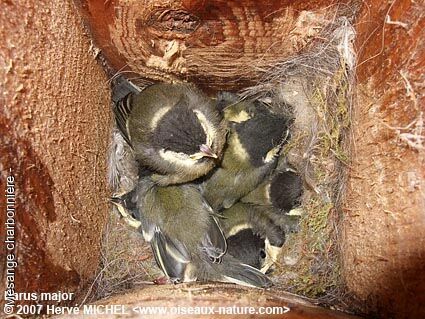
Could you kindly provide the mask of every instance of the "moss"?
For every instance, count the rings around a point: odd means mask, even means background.
[[[308,218],[304,218],[303,222],[306,223],[306,227],[309,231],[309,232],[314,234],[314,236],[311,236],[310,247],[314,250],[319,249],[321,251],[323,242],[328,240],[327,232],[328,218],[330,210],[334,207],[332,203],[322,203],[316,199],[312,199],[310,205],[305,208],[309,211]]]
[[[306,134],[297,134],[296,136],[292,136],[288,142],[284,146],[281,153],[281,157],[286,157],[291,150],[295,148],[299,147],[303,144],[306,137]]]
[[[338,277],[330,272],[331,269],[328,264],[328,253],[331,230],[328,221],[330,213],[333,208],[333,203],[322,203],[319,198],[312,198],[304,206],[305,212],[301,219],[300,226],[300,231],[291,241],[301,241],[302,257],[299,262],[294,268],[298,275],[289,282],[289,285],[294,287],[294,292],[313,298],[317,298],[324,294],[328,289],[336,284],[335,279],[330,280],[328,279]]]
[[[315,89],[312,100],[312,104],[321,122],[321,130],[318,134],[318,142],[320,157],[325,158],[334,155],[341,163],[348,164],[349,157],[345,150],[344,139],[344,135],[349,128],[351,123],[349,109],[349,102],[347,99],[348,84],[347,79],[338,72],[337,73],[334,78],[334,83],[331,87],[335,86],[332,90],[327,92],[328,98],[319,86]]]
[[[295,293],[312,298],[318,298],[326,302],[343,292],[337,243],[337,235],[334,230],[339,219],[336,198],[343,182],[346,167],[350,160],[347,144],[347,136],[351,126],[349,93],[350,87],[345,68],[340,67],[329,81],[318,81],[312,89],[310,104],[316,114],[317,124],[312,141],[309,146],[308,171],[305,173],[314,178],[315,191],[306,193],[302,205],[304,213],[301,218],[298,233],[292,235],[287,240],[283,254],[285,256],[298,256],[298,262],[294,265],[280,265],[280,280]],[[296,140],[290,142],[286,147],[292,150],[306,142],[306,136],[301,134],[294,134]],[[288,278],[289,273],[295,274]]]

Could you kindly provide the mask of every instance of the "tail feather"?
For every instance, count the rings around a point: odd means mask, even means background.
[[[225,269],[222,274],[224,281],[246,286],[261,288],[267,288],[272,286],[272,283],[268,277],[257,269],[251,266],[245,264],[239,263],[229,265],[224,264]]]
[[[151,241],[151,246],[155,260],[157,264],[161,269],[167,277],[168,277],[174,282],[180,282],[184,277],[185,270],[187,265],[190,261],[190,255],[185,246],[178,241],[174,240],[165,234],[164,235],[158,227],[154,230],[154,235]]]
[[[112,94],[111,98],[113,103],[116,103],[121,100],[130,93],[136,93],[134,94],[140,93],[142,89],[134,84],[123,76],[121,75],[117,75],[119,76],[114,76],[114,77],[111,83],[112,93]]]
[[[197,271],[198,273],[198,280],[205,281],[209,280],[213,281],[228,282],[250,287],[265,288],[271,287],[272,283],[268,277],[257,269],[251,266],[242,263],[228,254],[224,255],[220,264],[212,263],[209,261],[203,261],[203,267],[199,267]]]
[[[128,133],[127,126],[127,121],[132,109],[131,100],[131,93],[130,93],[121,100],[114,104],[113,109],[113,110],[115,116],[116,124],[121,134],[130,147],[132,147],[131,141]]]

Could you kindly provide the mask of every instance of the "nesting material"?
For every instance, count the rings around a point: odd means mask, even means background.
[[[85,301],[90,302],[118,294],[133,288],[152,284],[154,280],[163,275],[156,265],[151,250],[150,245],[144,241],[142,237],[135,228],[125,223],[124,220],[119,218],[119,214],[113,209],[110,214],[108,223],[105,229],[102,242],[101,259],[101,263],[96,278],[88,292]]]
[[[301,207],[303,212],[301,217],[299,233],[289,235],[274,277],[275,284],[283,289],[314,298],[321,298],[322,301],[335,303],[343,293],[339,255],[338,236],[339,222],[341,218],[340,202],[344,195],[348,167],[350,163],[350,123],[353,99],[354,73],[356,58],[353,47],[355,33],[350,21],[345,17],[339,17],[328,25],[316,39],[298,55],[270,67],[259,84],[244,90],[242,95],[246,98],[254,97],[268,101],[282,101],[286,103],[277,103],[277,107],[283,105],[290,105],[286,111],[295,118],[291,131],[292,137],[282,153],[286,160],[303,176],[305,189]]]

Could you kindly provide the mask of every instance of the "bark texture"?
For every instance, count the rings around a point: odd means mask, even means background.
[[[14,253],[18,260],[15,278],[16,292],[74,291],[92,278],[98,266],[101,234],[108,211],[105,175],[106,151],[110,121],[109,106],[109,94],[104,73],[89,50],[90,44],[89,38],[83,33],[83,26],[72,2],[20,0],[2,2],[0,13],[0,66],[0,144],[1,190],[5,190],[6,176],[13,175],[15,179],[16,204],[15,211],[15,234],[16,248],[12,251],[6,251],[4,244],[0,246],[3,261],[6,253]],[[1,195],[1,226],[5,221],[5,197]],[[1,266],[2,286],[4,282],[4,262]],[[5,227],[0,227],[3,242]]]

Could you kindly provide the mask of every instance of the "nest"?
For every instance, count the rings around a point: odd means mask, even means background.
[[[298,232],[288,236],[280,259],[276,262],[275,269],[271,277],[277,288],[315,299],[328,304],[341,304],[345,290],[341,278],[341,263],[339,259],[339,232],[342,215],[341,206],[344,196],[348,168],[350,164],[350,123],[353,100],[354,72],[356,59],[353,48],[353,42],[355,34],[351,20],[341,12],[327,23],[310,43],[298,54],[257,71],[262,75],[258,84],[244,89],[240,92],[241,98],[251,98],[260,99],[264,102],[277,101],[282,103],[271,103],[270,107],[284,107],[278,112],[284,112],[294,118],[290,142],[285,146],[282,156],[303,177],[305,188],[301,206],[302,213]],[[104,244],[102,250],[102,264],[91,292],[92,298],[99,299],[148,282],[161,275],[152,258],[149,248],[134,230],[117,220],[117,212],[111,212],[111,219],[104,235]],[[356,15],[352,11],[350,16]]]
[[[283,101],[278,105],[290,105],[286,112],[292,115],[295,120],[291,131],[292,137],[282,153],[290,165],[296,168],[304,180],[305,190],[302,201],[302,211],[299,232],[290,235],[287,239],[282,257],[278,263],[273,278],[276,285],[282,289],[315,299],[327,304],[335,305],[342,302],[344,293],[341,275],[341,263],[339,259],[339,238],[340,222],[342,217],[341,204],[344,198],[347,173],[350,163],[350,126],[352,115],[354,76],[356,58],[353,47],[355,33],[350,20],[345,17],[339,17],[325,28],[319,37],[298,55],[270,67],[259,84],[244,90],[242,95],[246,98],[256,98],[273,101]]]
[[[88,302],[88,303],[130,290],[136,287],[152,284],[154,280],[162,275],[155,262],[151,250],[150,245],[144,241],[138,231],[128,225],[119,218],[119,212],[111,211],[108,222],[103,235],[101,255],[101,263],[97,275],[88,292],[83,303]]]

